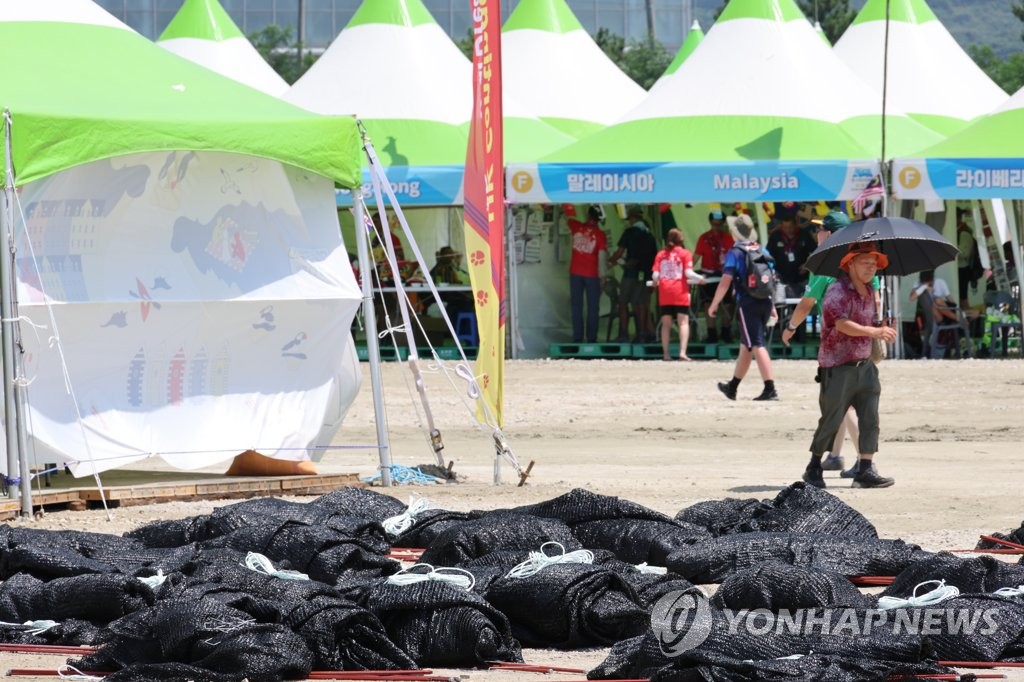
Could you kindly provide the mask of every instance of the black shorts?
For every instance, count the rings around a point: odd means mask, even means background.
[[[774,305],[770,299],[754,299],[747,297],[740,300],[738,311],[740,338],[740,344],[750,349],[765,345],[766,327]]]
[[[690,307],[682,305],[659,305],[659,313],[663,316],[688,315],[690,314]]]

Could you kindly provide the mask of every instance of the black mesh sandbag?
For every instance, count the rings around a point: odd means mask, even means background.
[[[312,655],[299,635],[282,625],[259,623],[246,614],[213,600],[168,599],[115,621],[109,626],[113,638],[94,653],[69,663],[80,669],[117,671],[104,679],[125,682],[145,682],[149,680],[200,680],[216,682],[235,682],[247,679],[251,682],[274,682],[287,679],[304,679],[312,668]]]
[[[1018,545],[1024,545],[1024,522],[1022,522],[1021,527],[1008,533],[994,532],[987,534],[992,537],[1011,542]],[[983,549],[1004,548],[1008,546],[985,539],[980,539],[976,546],[977,549]],[[1021,561],[1024,562],[1024,556]]]
[[[21,622],[32,620],[52,620],[60,622],[70,619],[86,620],[98,625],[104,625],[127,614],[150,605],[155,601],[152,588],[133,577],[119,574],[91,574],[41,581],[25,574],[19,574],[0,584],[0,621]]]
[[[863,515],[829,492],[801,482],[797,482],[782,490],[773,501],[752,508],[750,517],[739,521],[725,532],[750,532],[754,531],[804,533],[819,533],[839,536],[874,539],[878,537],[876,529]]]
[[[820,607],[851,607],[868,608],[874,600],[861,593],[844,575],[811,567],[789,565],[776,561],[769,561],[762,564],[732,573],[722,583],[712,597],[712,605],[721,609],[743,610],[766,609],[773,611]]]
[[[527,577],[516,578],[504,577],[493,582],[485,594],[487,600],[507,616],[512,624],[513,633],[525,647],[568,649],[587,646],[608,645],[641,632],[649,625],[649,616],[632,587],[616,573],[608,569],[590,564],[563,563],[551,565]]]
[[[392,574],[401,568],[399,563],[384,556],[367,550],[357,541],[342,532],[326,526],[311,526],[290,521],[278,524],[262,524],[236,530],[224,536],[206,541],[202,545],[208,547],[224,547],[262,554],[274,562],[288,562],[286,567],[306,574],[313,579],[332,584],[341,576],[350,573],[359,573],[369,578]]]
[[[372,670],[414,668],[414,663],[388,637],[381,623],[371,612],[346,598],[333,587],[317,580],[286,580],[242,567],[244,553],[226,549],[199,551],[192,561],[180,567],[187,586],[177,594],[182,597],[192,599],[214,599],[246,613],[259,620],[286,624],[303,638],[314,657],[314,665],[317,669]]]
[[[905,598],[912,596],[917,585],[924,582],[934,580],[945,580],[946,584],[957,587],[962,593],[989,593],[1001,588],[1009,588],[1024,585],[1024,567],[1002,561],[989,556],[961,557],[945,552],[941,552],[911,562],[902,572],[897,575],[894,582],[884,590],[883,595]]]
[[[951,661],[1024,661],[1024,602],[987,595],[963,595],[943,602],[932,609],[904,609],[910,618],[917,616],[922,628],[930,632],[929,637],[934,648],[936,659]],[[929,610],[940,611],[941,616],[930,622],[923,619]],[[938,633],[934,630],[937,623]]]
[[[206,538],[206,524],[210,515],[199,515],[182,519],[162,520],[149,523],[124,533],[124,537],[140,542],[143,546],[151,548],[171,548],[180,547]]]
[[[454,566],[494,551],[507,550],[538,550],[545,542],[556,542],[561,544],[566,552],[582,548],[568,526],[558,520],[539,518],[521,514],[503,513],[489,515],[462,523],[442,533],[425,549],[420,561],[436,566]]]
[[[624,561],[635,563],[647,562],[653,565],[664,566],[667,556],[680,547],[710,539],[710,534],[704,529],[694,525],[670,520],[662,521],[643,519],[610,519],[579,523],[572,527],[573,532],[585,548],[608,550]]]
[[[392,546],[398,548],[427,548],[442,534],[465,523],[483,517],[485,512],[463,512],[440,509],[427,509],[416,515],[413,526],[402,533],[392,541]]]
[[[680,522],[689,523],[707,529],[712,536],[722,535],[740,523],[750,518],[757,509],[769,503],[751,498],[744,499],[730,498],[718,500],[711,500],[697,503],[681,510],[676,514],[675,519]]]
[[[317,505],[286,501],[278,498],[257,498],[217,508],[207,519],[204,539],[219,537],[240,529],[259,524],[275,524],[291,521],[310,526],[326,526],[338,531],[370,551],[383,554],[390,550],[390,543],[379,521],[349,515],[328,505],[321,504]]]
[[[656,601],[669,592],[690,590],[694,587],[692,583],[681,576],[670,571],[663,573],[656,573],[641,569],[639,565],[622,561],[609,552],[599,550],[594,552],[595,556],[594,563],[616,573],[633,588],[637,595],[639,603],[648,610]]]
[[[18,626],[0,624],[0,643],[11,644],[34,645],[98,646],[110,638],[107,630],[86,621],[74,619],[67,619],[41,632]],[[17,621],[4,621],[15,623]]]
[[[734,571],[748,568],[773,559],[794,565],[814,567],[850,576],[866,575],[883,576],[895,576],[912,561],[928,554],[918,547],[899,540],[867,539],[822,535],[754,532],[719,536],[706,542],[688,546],[669,555],[666,566],[697,584],[719,583]]]
[[[517,507],[507,511],[544,518],[556,519],[572,527],[580,523],[599,520],[628,519],[645,520],[666,522],[671,521],[670,517],[631,501],[612,496],[598,494],[582,488],[577,488],[565,494],[543,502]]]
[[[43,580],[92,573],[129,572],[134,568],[152,560],[153,556],[142,544],[134,540],[113,535],[75,531],[58,531],[0,526],[0,581],[20,572],[28,573]]]
[[[933,652],[926,637],[879,626],[869,626],[874,613],[866,610],[822,609],[794,612],[792,621],[774,617],[768,627],[768,612],[736,613],[710,608],[701,617],[706,619],[708,635],[688,651],[746,660],[769,660],[791,655],[808,653],[857,659],[875,659],[913,663],[931,659]],[[631,679],[649,677],[656,670],[671,664],[678,633],[656,633],[650,630],[645,635],[616,645],[602,663],[587,675],[593,679]]]
[[[908,679],[919,675],[954,674],[954,670],[929,661],[911,663],[811,654],[795,659],[741,660],[698,651],[684,653],[673,660],[672,664],[659,670],[652,675],[651,682],[755,682],[791,680],[802,682],[885,682],[891,678]]]
[[[340,489],[323,495],[309,502],[311,506],[323,507],[335,514],[368,519],[379,522],[402,513],[407,509],[407,504],[394,497],[365,488],[352,488]]]
[[[372,586],[366,597],[366,607],[379,618],[391,639],[420,666],[469,667],[485,667],[489,661],[523,662],[519,643],[513,638],[508,619],[497,609],[473,591],[451,584],[432,580],[404,585],[396,585],[383,580]]]

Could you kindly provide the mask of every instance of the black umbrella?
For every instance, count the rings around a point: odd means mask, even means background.
[[[879,217],[855,222],[834,233],[810,255],[804,266],[815,274],[837,277],[843,272],[840,268],[840,261],[849,251],[850,245],[859,242],[873,242],[877,250],[887,256],[889,261],[888,267],[879,274],[904,276],[933,268],[957,258],[958,248],[930,226],[918,221],[897,217]]]

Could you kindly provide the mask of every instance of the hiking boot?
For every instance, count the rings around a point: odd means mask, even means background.
[[[779,396],[775,388],[769,389],[765,388],[759,396],[753,398],[752,400],[757,401],[774,401],[779,400]]]
[[[802,476],[802,480],[809,485],[816,487],[820,489],[825,489],[826,485],[821,468],[808,466]]]
[[[892,486],[895,479],[881,476],[877,471],[873,463],[868,469],[857,473],[853,480],[851,487],[856,488],[883,488]]]
[[[857,473],[858,465],[856,461],[855,461],[852,466],[848,469],[841,471],[840,477],[846,479],[851,479],[856,477]]]
[[[842,471],[844,467],[844,459],[840,456],[829,454],[824,459],[822,462],[822,469],[829,471]],[[850,471],[854,472],[848,477],[852,477],[855,473],[855,467]],[[840,475],[845,477],[845,472]]]
[[[717,385],[719,390],[729,399],[735,401],[737,393],[736,388],[727,382],[719,382]]]

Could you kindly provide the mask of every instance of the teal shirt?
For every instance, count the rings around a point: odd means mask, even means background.
[[[820,312],[821,302],[827,289],[837,279],[832,277],[820,275],[811,275],[807,287],[804,292],[803,296],[815,299],[818,311]],[[872,289],[876,291],[880,290],[880,280],[878,276],[875,276],[872,281]]]

